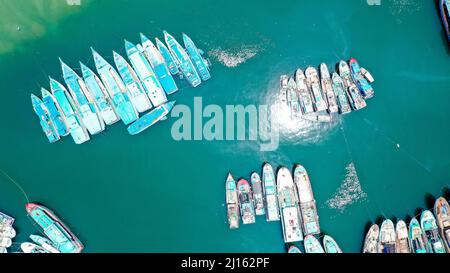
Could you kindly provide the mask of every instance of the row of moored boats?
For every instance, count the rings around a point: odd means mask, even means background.
[[[371,74],[365,69],[360,67],[356,59],[352,58],[349,62],[341,61],[338,65],[338,71],[331,75],[327,66],[324,62],[320,66],[320,73],[315,67],[309,66],[305,71],[298,69],[295,74],[295,77],[290,77],[286,75],[281,76],[280,83],[281,101],[289,107],[292,120],[300,118],[309,120],[328,121],[331,119],[331,114],[345,114],[365,108],[367,105],[366,100],[374,96],[374,90],[371,84],[375,81]]]
[[[292,176],[288,168],[282,167],[279,169],[276,176],[273,167],[267,163],[263,166],[261,177],[257,172],[251,174],[250,182],[245,179],[241,179],[236,182],[231,173],[228,176],[226,182],[226,196],[228,221],[230,229],[235,229],[239,228],[241,219],[244,225],[248,224],[252,224],[256,222],[256,216],[265,215],[267,221],[281,221],[284,239],[284,242],[289,246],[289,252],[293,253],[300,252],[300,248],[294,245],[303,241],[304,250],[308,253],[322,253],[326,251],[332,253],[338,253],[342,252],[336,242],[329,236],[324,237],[325,250],[315,236],[321,233],[316,205],[308,173],[304,167],[300,165],[296,165]]]
[[[410,221],[408,226],[405,221],[400,220],[395,224],[390,220],[385,220],[380,227],[376,224],[370,228],[366,236],[363,249],[363,253],[450,253],[450,206],[446,199],[441,197],[436,202],[434,208],[434,213],[429,210],[423,211],[419,219],[414,217]]]
[[[84,247],[82,243],[58,217],[49,209],[41,205],[33,203],[27,203],[26,208],[27,214],[42,231],[42,235],[29,235],[31,242],[25,242],[20,245],[22,252],[27,253],[78,253],[82,251]],[[11,238],[15,237],[16,234],[12,226],[14,219],[1,213],[0,214],[0,236],[4,236],[4,230],[7,230],[8,239],[4,240],[0,239],[0,253],[7,253],[6,248],[11,246]],[[8,244],[4,248],[2,242],[7,242]],[[9,230],[5,228],[5,223]]]
[[[199,50],[189,36],[183,34],[184,47],[171,35],[164,30],[165,44],[156,37],[156,45],[149,39],[141,33],[141,44],[134,44],[125,40],[125,49],[129,62],[117,52],[113,52],[115,68],[95,50],[91,48],[97,74],[86,65],[80,62],[81,76],[60,59],[65,85],[50,77],[50,91],[41,88],[41,97],[32,94],[31,98],[33,107],[40,120],[41,126],[49,141],[53,143],[70,134],[76,143],[80,144],[90,140],[90,135],[96,135],[105,130],[106,125],[111,125],[121,120],[128,128],[128,132],[132,135],[137,134],[165,118],[174,105],[175,101],[169,101],[167,96],[178,91],[178,87],[174,79],[176,75],[187,80],[192,87],[196,87],[211,77],[209,70],[209,63],[203,57],[203,52]],[[150,110],[150,112],[140,117],[140,114]]]

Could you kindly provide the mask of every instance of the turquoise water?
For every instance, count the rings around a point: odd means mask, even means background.
[[[317,201],[322,229],[338,241],[345,252],[358,252],[361,247],[365,225],[379,217],[403,218],[414,215],[416,208],[427,206],[426,195],[439,196],[450,181],[450,135],[449,50],[445,41],[435,5],[424,1],[381,1],[381,6],[369,6],[365,0],[317,1],[277,1],[271,4],[258,1],[89,1],[81,0],[81,6],[68,6],[62,1],[21,1],[4,11],[8,16],[1,18],[5,34],[1,40],[0,71],[1,108],[0,167],[21,185],[30,199],[52,208],[73,230],[85,244],[87,252],[284,252],[280,224],[258,219],[257,224],[230,232],[226,223],[224,182],[229,169],[237,176],[247,177],[267,160],[275,166],[301,163],[308,169]],[[50,146],[42,133],[30,103],[30,92],[38,93],[41,86],[47,87],[49,75],[61,80],[58,56],[72,66],[77,66],[79,59],[93,68],[89,47],[93,46],[111,62],[113,49],[123,53],[123,38],[137,42],[141,31],[151,37],[162,36],[162,29],[166,29],[180,39],[183,31],[189,34],[197,44],[211,55],[213,79],[194,90],[180,83],[183,90],[172,97],[180,104],[193,105],[193,96],[202,96],[204,104],[263,104],[276,93],[280,74],[293,72],[298,66],[317,65],[324,61],[333,66],[339,59],[354,57],[376,77],[376,95],[365,110],[351,114],[333,124],[284,131],[279,150],[263,154],[255,142],[175,142],[171,136],[171,125],[177,120],[172,118],[135,137],[129,136],[122,123],[108,127],[107,131],[81,146],[76,146],[70,138]],[[0,177],[0,210],[16,217],[19,234],[16,242],[23,242],[35,229],[24,213],[25,199],[19,190],[4,177]],[[350,179],[334,200],[334,195],[344,183],[346,167],[354,163],[359,180]],[[358,194],[350,196],[353,204],[342,205],[350,184]],[[342,209],[329,208],[330,200],[338,201]],[[0,1],[1,5],[13,5],[10,1]]]

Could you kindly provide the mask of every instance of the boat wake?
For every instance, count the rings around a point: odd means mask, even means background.
[[[243,45],[237,49],[226,50],[221,48],[213,49],[209,51],[209,55],[213,59],[221,63],[225,66],[230,68],[234,68],[244,63],[250,59],[256,56],[261,50],[260,46],[252,45]]]
[[[362,189],[354,163],[351,163],[346,166],[346,175],[343,182],[339,188],[335,193],[326,203],[329,208],[338,210],[342,212],[350,205],[365,199],[367,195]]]

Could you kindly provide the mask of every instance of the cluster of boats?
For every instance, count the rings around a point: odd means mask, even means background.
[[[128,132],[132,135],[138,134],[166,117],[173,107],[175,102],[169,101],[167,96],[178,91],[178,87],[174,79],[176,75],[187,80],[192,87],[196,87],[211,78],[208,61],[203,57],[204,52],[198,49],[190,37],[183,33],[184,47],[171,35],[164,30],[165,44],[156,37],[156,45],[149,39],[141,33],[141,44],[136,45],[125,40],[125,48],[129,62],[117,52],[113,52],[115,68],[102,57],[98,52],[91,48],[97,74],[86,65],[80,62],[81,76],[60,59],[65,85],[50,77],[50,91],[41,88],[41,97],[31,94],[33,109],[39,118],[41,126],[49,141],[53,143],[70,134],[77,145],[90,140],[90,135],[96,135],[105,130],[106,125],[111,125],[121,120],[128,128]],[[150,110],[150,112],[140,117],[140,114]]]
[[[315,236],[321,234],[316,204],[312,190],[309,176],[305,168],[300,165],[295,165],[293,174],[285,167],[279,168],[276,177],[273,167],[267,163],[263,165],[261,176],[256,172],[251,173],[250,182],[245,179],[241,179],[236,182],[231,173],[228,174],[225,187],[226,191],[227,216],[230,229],[235,229],[239,228],[241,219],[244,225],[248,224],[252,224],[256,222],[256,216],[265,215],[267,221],[281,221],[284,239],[284,241],[287,245],[304,241],[304,248],[307,253],[322,253],[325,251],[319,241]],[[326,235],[326,249],[332,253],[334,251],[341,252],[339,247],[335,241],[330,237]],[[289,252],[294,253],[301,250],[295,246],[290,246]]]
[[[3,253],[7,253],[7,249],[11,247],[12,245],[12,239],[16,237],[16,232],[13,226],[15,219],[1,212],[0,213],[0,254]]]
[[[338,65],[338,71],[331,75],[327,65],[323,62],[320,66],[320,72],[314,67],[310,66],[304,71],[298,68],[293,78],[283,74],[280,79],[280,91],[281,101],[289,107],[291,116],[294,120],[300,118],[310,120],[317,117],[318,121],[326,121],[330,120],[332,114],[345,114],[365,108],[367,105],[366,100],[374,96],[374,90],[371,84],[375,81],[371,74],[365,69],[360,67],[356,59],[352,58],[349,62],[341,61]]]
[[[420,217],[420,222],[415,217],[411,219],[408,226],[405,221],[400,220],[395,224],[390,220],[385,220],[380,227],[376,224],[370,228],[366,236],[363,249],[363,253],[450,253],[450,206],[446,199],[441,197],[436,202],[434,208],[434,214],[429,210],[423,211]]]
[[[41,205],[33,203],[28,203],[26,206],[26,210],[30,218],[41,228],[43,233],[46,237],[38,235],[31,235],[30,238],[32,242],[25,242],[21,244],[21,248],[24,253],[80,253],[84,247],[80,241],[60,219],[49,209]]]

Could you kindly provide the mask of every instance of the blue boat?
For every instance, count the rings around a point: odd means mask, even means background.
[[[151,40],[149,40],[146,36],[141,33],[141,38],[142,46],[144,50],[144,54],[152,67],[157,77],[163,88],[167,94],[172,94],[179,90],[167,66],[163,57]]]
[[[36,96],[32,94],[31,95],[31,99],[34,111],[36,113],[40,120],[40,124],[50,143],[52,143],[56,142],[61,139],[60,138],[51,119],[48,111],[41,99]]]
[[[209,70],[209,68],[207,62],[202,56],[201,51],[197,48],[195,44],[189,36],[184,33],[183,34],[183,39],[186,50],[195,66],[202,80],[202,81],[206,81],[210,79],[211,77]]]
[[[155,38],[157,47],[163,57],[168,68],[171,74],[174,75],[178,74],[179,72],[178,66],[176,64],[170,52],[164,43],[162,42],[157,38]]]
[[[101,56],[93,49],[91,48],[93,55],[97,71],[105,86],[108,93],[112,100],[112,103],[122,121],[126,125],[130,124],[138,119],[138,114],[127,94],[125,85],[115,69]]]
[[[80,65],[85,83],[93,98],[99,110],[101,116],[104,121],[107,125],[111,125],[115,123],[120,120],[114,109],[112,105],[111,99],[108,94],[103,84],[94,72],[80,61]]]
[[[128,127],[128,131],[130,135],[136,135],[142,132],[155,124],[159,121],[163,119],[169,114],[173,107],[175,103],[175,101],[171,101],[157,107],[147,114],[142,117],[134,123]]]
[[[194,87],[196,87],[201,84],[201,79],[196,70],[191,60],[186,52],[180,44],[176,41],[174,37],[165,31],[164,32],[165,40],[169,50],[171,53],[177,66],[178,66],[184,76],[190,84]]]
[[[129,59],[137,74],[140,79],[143,86],[153,105],[156,107],[163,104],[167,102],[166,94],[163,89],[150,64],[142,52],[133,44],[131,42],[125,41],[125,48]]]
[[[98,110],[93,100],[88,92],[84,82],[82,80],[77,74],[60,59],[64,79],[67,85],[69,91],[79,111],[80,116],[84,124],[91,135],[97,134],[101,132],[105,129],[105,125],[102,119],[98,115]]]
[[[114,59],[117,69],[123,80],[127,88],[130,99],[137,110],[137,111],[141,113],[146,111],[152,108],[152,105],[147,95],[142,86],[136,73],[131,66],[122,56],[117,53],[113,51]]]
[[[67,124],[70,129],[70,133],[73,139],[76,144],[81,144],[90,140],[89,134],[77,115],[77,110],[74,106],[74,102],[63,85],[50,77],[50,84],[51,90],[56,101],[57,101],[58,105],[66,119]]]
[[[49,116],[55,126],[56,129],[59,136],[62,137],[66,136],[70,133],[70,129],[68,126],[65,118],[55,99],[51,93],[47,90],[43,88],[41,88],[42,101],[47,109],[48,110]]]
[[[444,27],[447,38],[450,44],[450,0],[440,0],[440,9],[442,22]]]
[[[359,64],[356,59],[352,58],[349,62],[352,77],[358,88],[365,99],[373,98],[374,94],[374,89],[364,76],[361,71],[361,68]]]

